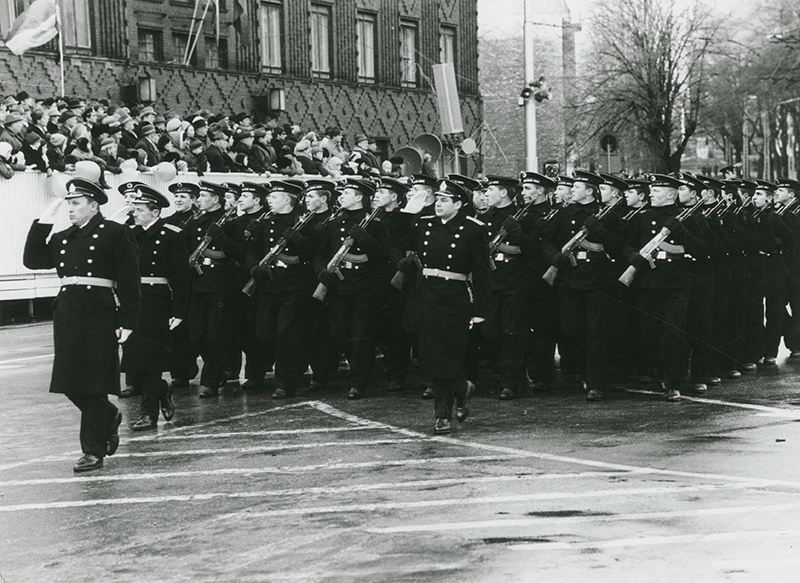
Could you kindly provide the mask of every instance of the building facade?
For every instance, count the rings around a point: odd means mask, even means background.
[[[524,170],[542,170],[545,163],[552,161],[558,162],[562,172],[573,165],[572,140],[568,134],[569,103],[573,97],[576,64],[575,33],[580,30],[580,24],[573,22],[570,10],[564,0],[538,0],[535,4],[535,13],[531,15],[534,33],[534,68],[536,77],[544,76],[551,91],[551,99],[536,104],[538,169],[526,169],[525,108],[518,106],[518,98],[525,85],[524,24],[524,0],[480,0],[479,23],[482,31],[480,39],[480,82],[484,100],[484,116],[485,126],[482,138],[484,161],[487,172],[512,175]],[[508,16],[498,23],[496,16],[497,10]]]
[[[481,128],[483,112],[478,85],[477,0],[102,0],[58,0],[63,16],[63,38],[65,49],[65,94],[117,102],[150,102],[158,109],[185,114],[204,108],[219,112],[251,111],[257,119],[275,118],[280,123],[298,124],[305,130],[323,130],[329,126],[339,126],[350,140],[359,132],[375,137],[383,154],[388,155],[423,133],[434,133],[445,141],[444,171],[458,170],[471,175],[481,170],[481,152],[467,157],[457,148],[461,141]],[[36,97],[55,96],[61,92],[57,41],[48,44],[17,57],[0,46],[0,94],[14,94],[23,90]],[[453,62],[465,135],[443,135],[433,84],[432,64]],[[23,11],[31,0],[0,0],[0,35],[4,36],[15,17]]]

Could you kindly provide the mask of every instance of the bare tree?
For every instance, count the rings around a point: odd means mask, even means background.
[[[697,130],[707,78],[706,61],[714,44],[720,21],[698,3],[688,7],[681,3],[658,0],[600,0],[592,18],[592,51],[581,97],[576,107],[582,135],[590,142],[606,131],[614,131],[636,142],[627,151],[640,153],[639,162],[655,172],[679,171],[681,158],[689,140]]]

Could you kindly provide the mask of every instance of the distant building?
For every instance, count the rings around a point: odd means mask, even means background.
[[[483,25],[491,16],[487,10],[479,10],[480,42],[480,80],[484,103],[485,130],[483,136],[484,164],[488,172],[513,175],[526,169],[525,128],[524,108],[516,103],[525,83],[525,73],[523,27],[524,23],[523,0],[502,0],[498,3],[487,1],[485,6],[494,10],[504,10],[515,25],[503,35],[484,33]],[[535,39],[534,59],[536,76],[544,75],[552,93],[552,98],[536,105],[539,171],[545,162],[558,161],[562,171],[570,165],[571,141],[568,135],[567,112],[566,105],[573,94],[575,73],[575,34],[581,27],[572,20],[571,13],[564,0],[537,0],[536,6],[537,13],[533,15]]]
[[[207,5],[207,0],[58,0],[63,12],[67,95],[115,101],[150,101],[161,111],[171,108],[181,115],[204,108],[231,113],[250,110],[261,120],[272,114],[279,123],[297,123],[305,129],[323,130],[332,125],[341,127],[348,139],[361,132],[375,137],[385,157],[423,133],[442,134],[433,86],[432,64],[449,61],[455,64],[465,136],[478,132],[482,122],[482,106],[478,86],[477,21],[476,0],[219,0],[212,2],[188,66],[183,65],[195,13],[198,19]],[[58,45],[55,41],[18,57],[0,47],[0,94],[15,94],[23,89],[35,97],[55,96],[59,91]],[[471,174],[480,166],[480,155],[456,157],[461,136],[445,147],[445,171],[456,169]],[[15,17],[30,3],[22,0],[0,0],[0,35],[3,39]],[[219,38],[215,26],[215,5],[219,5]]]

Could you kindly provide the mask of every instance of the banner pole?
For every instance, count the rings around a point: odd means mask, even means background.
[[[56,22],[58,31],[60,63],[60,82],[61,96],[65,98],[65,77],[64,56],[63,29],[61,19],[61,12],[58,0],[55,0],[56,16]]]

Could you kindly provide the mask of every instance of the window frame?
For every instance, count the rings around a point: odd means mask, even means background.
[[[207,69],[220,70],[226,70],[230,68],[228,52],[228,41],[227,37],[220,36],[218,40],[216,36],[206,35],[204,38],[204,50],[203,67]],[[216,55],[215,63],[209,63],[209,55]]]
[[[400,73],[401,87],[412,88],[419,87],[419,73],[417,65],[417,54],[419,43],[419,24],[417,20],[402,19],[400,22]],[[413,48],[409,56],[407,55],[406,44],[406,35],[408,31],[413,32]],[[407,75],[413,67],[413,80]]]
[[[378,46],[377,35],[377,14],[373,12],[362,11],[358,11],[356,19],[356,41],[357,57],[357,78],[359,83],[371,84],[375,84],[377,79],[377,70],[376,47]],[[362,54],[362,46],[364,46],[364,39],[362,39],[362,23],[368,23],[371,27],[371,46],[366,48],[372,49],[368,53]],[[371,61],[371,76],[366,73],[370,72],[364,69],[367,65],[366,61],[362,63],[362,59],[365,55],[369,57]]]
[[[440,25],[440,31],[439,44],[440,48],[439,61],[441,63],[452,63],[455,69],[457,60],[457,27],[450,25]],[[445,60],[445,54],[447,51],[445,46],[445,42],[448,37],[451,41],[451,60]]]
[[[283,54],[284,21],[283,14],[283,4],[275,0],[262,0],[259,4],[259,17],[258,15],[259,27],[260,57],[262,71],[270,73],[279,74],[283,72],[284,59]],[[267,22],[267,15],[269,10],[274,10],[273,14],[277,14],[277,38],[269,38],[273,41],[268,44],[266,36],[268,29],[264,26]],[[277,51],[269,49],[274,49],[277,44]],[[271,56],[273,62],[268,62]],[[277,64],[273,61],[277,57]]]
[[[186,46],[190,44],[193,40],[194,36],[190,36],[188,32],[178,31],[172,31],[172,36],[175,64],[183,65]],[[191,58],[188,66],[193,67],[198,67],[198,47],[196,46]],[[178,38],[182,37],[186,39],[186,45],[182,46],[179,46]]]
[[[329,79],[333,78],[333,41],[332,36],[333,13],[333,6],[329,4],[317,3],[315,2],[310,4],[310,9],[309,26],[310,32],[309,39],[311,63],[311,74],[313,78],[322,79]],[[318,25],[317,21],[319,17],[324,15],[327,19],[327,26],[325,32],[327,38],[314,42],[318,35],[315,29]],[[327,70],[320,69],[320,65],[327,65]],[[322,50],[316,50],[321,47],[325,47],[324,55]]]
[[[164,35],[163,30],[146,26],[137,26],[137,60],[140,62],[155,62],[160,63],[164,62]],[[151,56],[143,57],[142,46],[142,34],[153,34],[153,48],[154,54]]]
[[[91,9],[91,2],[88,0],[60,0],[60,14],[64,36],[63,40],[65,48],[70,48],[88,50],[92,50]],[[79,44],[78,35],[79,27],[85,35],[85,44]],[[82,13],[79,18],[77,8],[80,4],[82,8]],[[75,20],[69,27],[65,24],[72,20]]]

